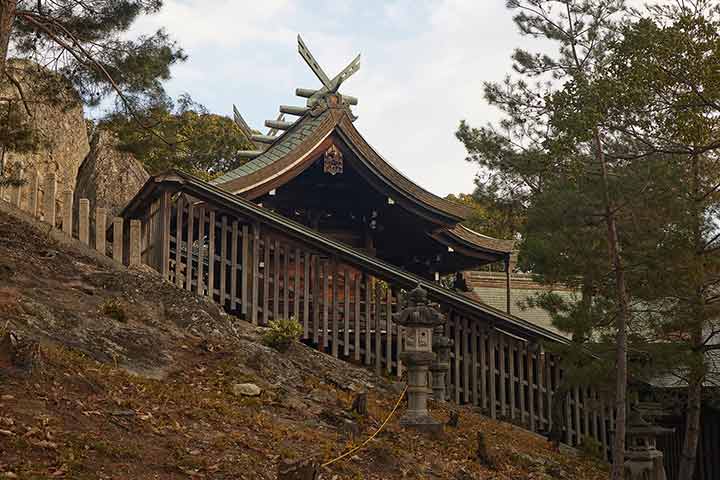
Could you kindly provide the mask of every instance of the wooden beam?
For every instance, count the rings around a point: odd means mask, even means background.
[[[204,275],[205,247],[204,249],[205,227],[205,208],[201,206],[198,210],[198,267],[197,271],[196,294],[204,297],[205,287],[203,279]]]
[[[193,236],[194,234],[194,206],[192,201],[188,201],[188,211],[187,234],[187,241],[186,272],[186,287],[187,291],[192,291],[192,252],[194,240]]]
[[[350,292],[349,269],[345,267],[343,276],[344,296],[343,323],[344,328],[343,331],[343,354],[347,357],[350,353]]]
[[[211,210],[209,213],[209,240],[208,255],[209,259],[208,266],[208,296],[210,300],[214,302],[215,276],[215,244],[216,238],[215,234],[216,230],[216,217],[215,210]]]
[[[124,260],[123,255],[123,241],[124,237],[123,218],[119,217],[115,217],[113,220],[113,258],[117,263],[123,264]]]
[[[251,309],[251,320],[254,325],[258,325],[259,295],[259,288],[260,284],[259,273],[259,266],[260,229],[260,225],[256,223],[253,223],[252,228],[253,241],[252,242],[252,291],[251,296],[252,300]]]
[[[183,227],[183,196],[178,196],[176,203],[176,230],[175,235],[176,241],[175,264],[175,280],[176,284],[179,288],[183,288],[183,276],[181,259],[182,249]]]
[[[227,286],[227,270],[228,248],[227,242],[228,230],[228,222],[227,217],[223,214],[221,221],[221,238],[220,267],[219,271],[220,279],[219,285],[220,289],[219,297],[222,308],[225,308],[226,304]]]
[[[243,318],[247,320],[248,311],[248,288],[250,280],[251,269],[249,263],[249,247],[250,249],[249,226],[246,224],[242,224],[242,247],[241,258],[242,262],[241,269],[241,292],[240,296],[241,302],[241,313]]]

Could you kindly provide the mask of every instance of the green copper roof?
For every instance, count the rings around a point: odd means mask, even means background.
[[[214,185],[220,185],[233,180],[253,173],[269,165],[282,158],[292,151],[306,139],[323,121],[331,113],[327,110],[316,117],[307,114],[297,120],[293,126],[285,132],[261,154],[243,165],[209,182]]]

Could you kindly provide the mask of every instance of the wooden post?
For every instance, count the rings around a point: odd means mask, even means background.
[[[511,255],[512,254],[508,253],[505,259],[506,286],[506,310],[509,315],[511,312],[511,261]]]
[[[322,331],[323,335],[322,345],[322,349],[326,349],[329,345],[328,333],[329,329],[329,303],[327,298],[329,289],[329,265],[327,262],[323,262],[323,267],[322,282],[321,299],[323,307],[323,322]]]
[[[276,320],[280,318],[279,314],[280,280],[281,259],[280,244],[278,240],[274,240],[274,244],[273,261],[272,260],[273,268],[273,319]]]
[[[107,215],[107,208],[97,207],[95,214],[95,225],[96,229],[95,236],[95,247],[97,251],[104,255],[106,254],[106,237]]]
[[[517,378],[515,374],[515,359],[517,342],[510,338],[508,344],[509,365],[509,369],[510,411],[510,418],[515,420],[516,414],[516,382]]]
[[[497,360],[499,363],[499,382],[500,380],[499,389],[500,411],[503,418],[507,415],[507,408],[506,410],[507,402],[506,375],[505,360],[505,337],[502,333],[497,336],[497,347],[498,353]]]
[[[471,366],[472,364],[471,372],[472,402],[475,406],[479,405],[478,384],[478,376],[479,372],[478,367],[478,337],[477,333],[478,327],[478,323],[471,318],[470,323],[471,349]]]
[[[525,425],[526,409],[526,392],[525,388],[526,368],[526,364],[527,354],[525,342],[519,342],[518,347],[518,382],[519,398],[520,420],[521,425]]]
[[[392,337],[393,333],[392,318],[392,290],[389,283],[386,292],[386,340],[385,344],[386,348],[386,352],[385,356],[386,362],[386,370],[388,373],[392,373]]]
[[[339,339],[338,304],[338,280],[339,272],[337,260],[333,257],[332,262],[332,271],[331,312],[332,343],[331,347],[332,355],[337,358],[338,356]]]
[[[361,361],[360,331],[361,327],[360,321],[361,303],[361,274],[357,271],[355,276],[354,311],[354,357],[357,362]]]
[[[231,248],[230,289],[230,309],[234,311],[237,305],[238,285],[238,259],[239,225],[237,220],[232,221]]]
[[[228,257],[227,244],[228,227],[227,218],[224,214],[221,220],[221,241],[220,264],[219,274],[220,276],[219,288],[220,288],[219,296],[221,308],[226,308],[226,299],[227,291],[226,287],[227,279],[227,261]]]
[[[187,246],[186,250],[187,254],[186,259],[186,282],[185,286],[187,291],[192,291],[192,268],[194,236],[194,206],[192,201],[188,201],[187,241]]]
[[[545,374],[545,353],[542,345],[538,345],[537,364],[537,388],[538,418],[539,425],[538,430],[545,430],[546,417],[544,407],[544,397],[545,399],[544,387],[546,375]]]
[[[534,354],[529,348],[527,351],[527,359],[528,363],[527,368],[528,396],[530,430],[534,432],[536,429],[535,395],[535,386],[534,363],[533,358]]]
[[[454,389],[455,404],[460,404],[461,396],[460,397],[461,387],[461,377],[460,373],[461,369],[460,363],[461,349],[461,343],[462,333],[460,332],[461,328],[460,322],[458,320],[456,314],[455,316],[451,310],[448,315],[448,319],[451,319],[454,332],[454,356],[453,369],[455,382]]]
[[[183,230],[183,196],[178,196],[176,203],[176,228],[175,235],[176,241],[175,264],[175,279],[177,287],[182,288],[183,284],[182,257]]]
[[[46,176],[43,197],[43,217],[44,221],[54,227],[55,227],[56,212],[56,191],[57,185],[55,173],[51,173]]]
[[[205,250],[204,246],[205,230],[205,209],[201,206],[198,210],[198,264],[197,273],[196,294],[203,297],[205,293],[205,287],[203,279],[204,275],[204,262]]]
[[[289,266],[290,248],[288,244],[284,244],[282,248],[282,263],[283,267],[282,276],[283,308],[283,318],[289,319],[291,316],[289,313]]]
[[[364,337],[365,350],[364,364],[367,366],[371,365],[371,322],[372,312],[371,303],[372,291],[374,287],[369,275],[365,275],[365,339]]]
[[[80,199],[79,202],[79,238],[82,243],[89,246],[89,215],[90,205],[88,199]]]
[[[573,391],[574,401],[574,414],[575,436],[575,445],[579,445],[581,442],[581,424],[580,401],[580,396],[579,387],[575,387]]]
[[[73,225],[73,192],[69,190],[63,192],[63,196],[62,203],[63,201],[62,229],[63,233],[64,233],[70,237],[72,237]]]
[[[344,271],[343,281],[344,285],[344,299],[343,322],[344,327],[343,334],[343,353],[345,357],[349,356],[350,352],[350,294],[349,269],[346,267]]]
[[[129,254],[129,265],[132,266],[141,264],[141,221],[136,219],[130,220],[130,231]]]
[[[490,405],[490,414],[493,419],[497,418],[497,402],[496,395],[497,397],[496,376],[496,350],[495,333],[491,331],[488,336],[489,376],[489,383],[490,393],[489,397]]]
[[[380,375],[382,371],[382,346],[381,321],[381,313],[382,307],[381,290],[379,285],[377,282],[375,285],[375,370],[377,375]]]
[[[241,311],[243,318],[247,319],[248,311],[248,285],[249,287],[251,269],[249,263],[250,248],[249,227],[246,223],[242,227],[242,248],[241,257],[242,261],[241,270]]]
[[[309,311],[310,293],[309,291],[311,279],[310,270],[311,256],[310,252],[305,251],[303,257],[304,268],[303,279],[303,312],[302,316],[303,322],[304,339],[309,339],[309,321],[310,323]]]
[[[293,291],[293,316],[298,322],[302,321],[300,317],[300,304],[301,298],[300,289],[301,267],[301,252],[299,248],[296,247],[294,257],[294,266]],[[304,321],[302,325],[305,325]]]
[[[208,283],[207,287],[209,299],[214,302],[215,300],[214,294],[215,286],[215,262],[216,251],[215,247],[216,237],[216,217],[215,210],[211,210],[209,213],[209,230],[208,234],[209,238],[208,243]]]
[[[22,190],[23,184],[12,186],[10,196],[10,203],[17,208],[20,208],[21,204],[22,196]],[[22,167],[18,176],[18,178],[20,181],[24,180],[24,173]]]
[[[264,251],[263,256],[264,260],[263,275],[263,307],[262,324],[267,326],[269,319],[270,297],[270,291],[269,293],[270,286],[269,282],[270,278],[270,252],[272,240],[266,233],[263,243],[264,247]]]
[[[488,382],[487,374],[487,370],[489,362],[487,352],[487,334],[484,329],[479,332],[480,362],[480,404],[481,408],[488,408],[488,391],[487,380]]]
[[[171,203],[172,201],[170,192],[164,191],[161,198],[160,209],[161,207],[161,225],[160,240],[161,244],[160,253],[160,270],[164,280],[169,280],[170,276],[170,230],[172,207]]]
[[[546,397],[547,413],[548,431],[552,430],[553,424],[553,413],[552,406],[553,402],[552,373],[552,365],[553,359],[548,356],[545,361],[545,367]]]
[[[314,280],[312,286],[313,292],[313,340],[315,344],[319,344],[320,340],[319,335],[320,313],[320,262],[319,257],[316,255],[312,257],[313,265],[313,271],[312,275]]]
[[[28,181],[28,213],[34,218],[38,217],[38,203],[39,187],[39,175],[36,169],[33,169]]]
[[[252,226],[253,237],[252,248],[252,292],[251,296],[252,300],[251,311],[251,320],[254,325],[258,325],[259,295],[259,267],[260,225],[255,222]]]
[[[115,217],[113,220],[113,259],[118,262],[122,264],[124,260],[123,257],[123,239],[124,235],[123,222],[123,218],[119,217]]]
[[[460,317],[458,321],[462,323],[462,335],[461,339],[462,343],[462,353],[463,389],[463,400],[465,404],[471,402],[470,369],[471,360],[469,341],[472,337],[469,327],[470,327],[467,317]]]

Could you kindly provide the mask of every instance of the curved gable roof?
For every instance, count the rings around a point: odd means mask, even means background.
[[[379,182],[421,208],[434,212],[450,224],[457,223],[466,219],[469,214],[467,207],[444,199],[429,192],[407,178],[381,157],[369,144],[354,126],[351,118],[345,108],[331,108],[316,117],[306,114],[299,119],[260,155],[242,166],[216,179],[211,183],[233,193],[239,194],[258,188],[279,176],[295,169],[297,175],[309,165],[304,161],[326,139],[335,131],[340,136]]]

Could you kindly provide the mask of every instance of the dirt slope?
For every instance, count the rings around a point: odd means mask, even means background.
[[[369,436],[389,413],[398,395],[397,385],[298,343],[284,355],[261,344],[262,330],[222,313],[218,308],[159,280],[152,272],[118,271],[53,244],[37,230],[0,213],[0,334],[11,331],[34,350],[38,365],[32,371],[14,366],[0,347],[0,478],[45,479],[274,479],[280,458],[329,460]],[[459,428],[447,428],[445,437],[437,441],[400,429],[395,417],[386,429],[364,449],[323,471],[322,479],[581,479],[606,479],[605,468],[593,461],[553,452],[544,440],[509,425],[486,419],[468,407],[460,409]],[[476,431],[484,431],[489,449],[497,464],[493,470],[476,461]],[[356,391],[369,390],[369,418],[358,418],[348,413]],[[234,394],[236,383],[253,382],[263,390],[257,398]],[[444,420],[449,417],[446,408],[435,405],[434,414]]]

